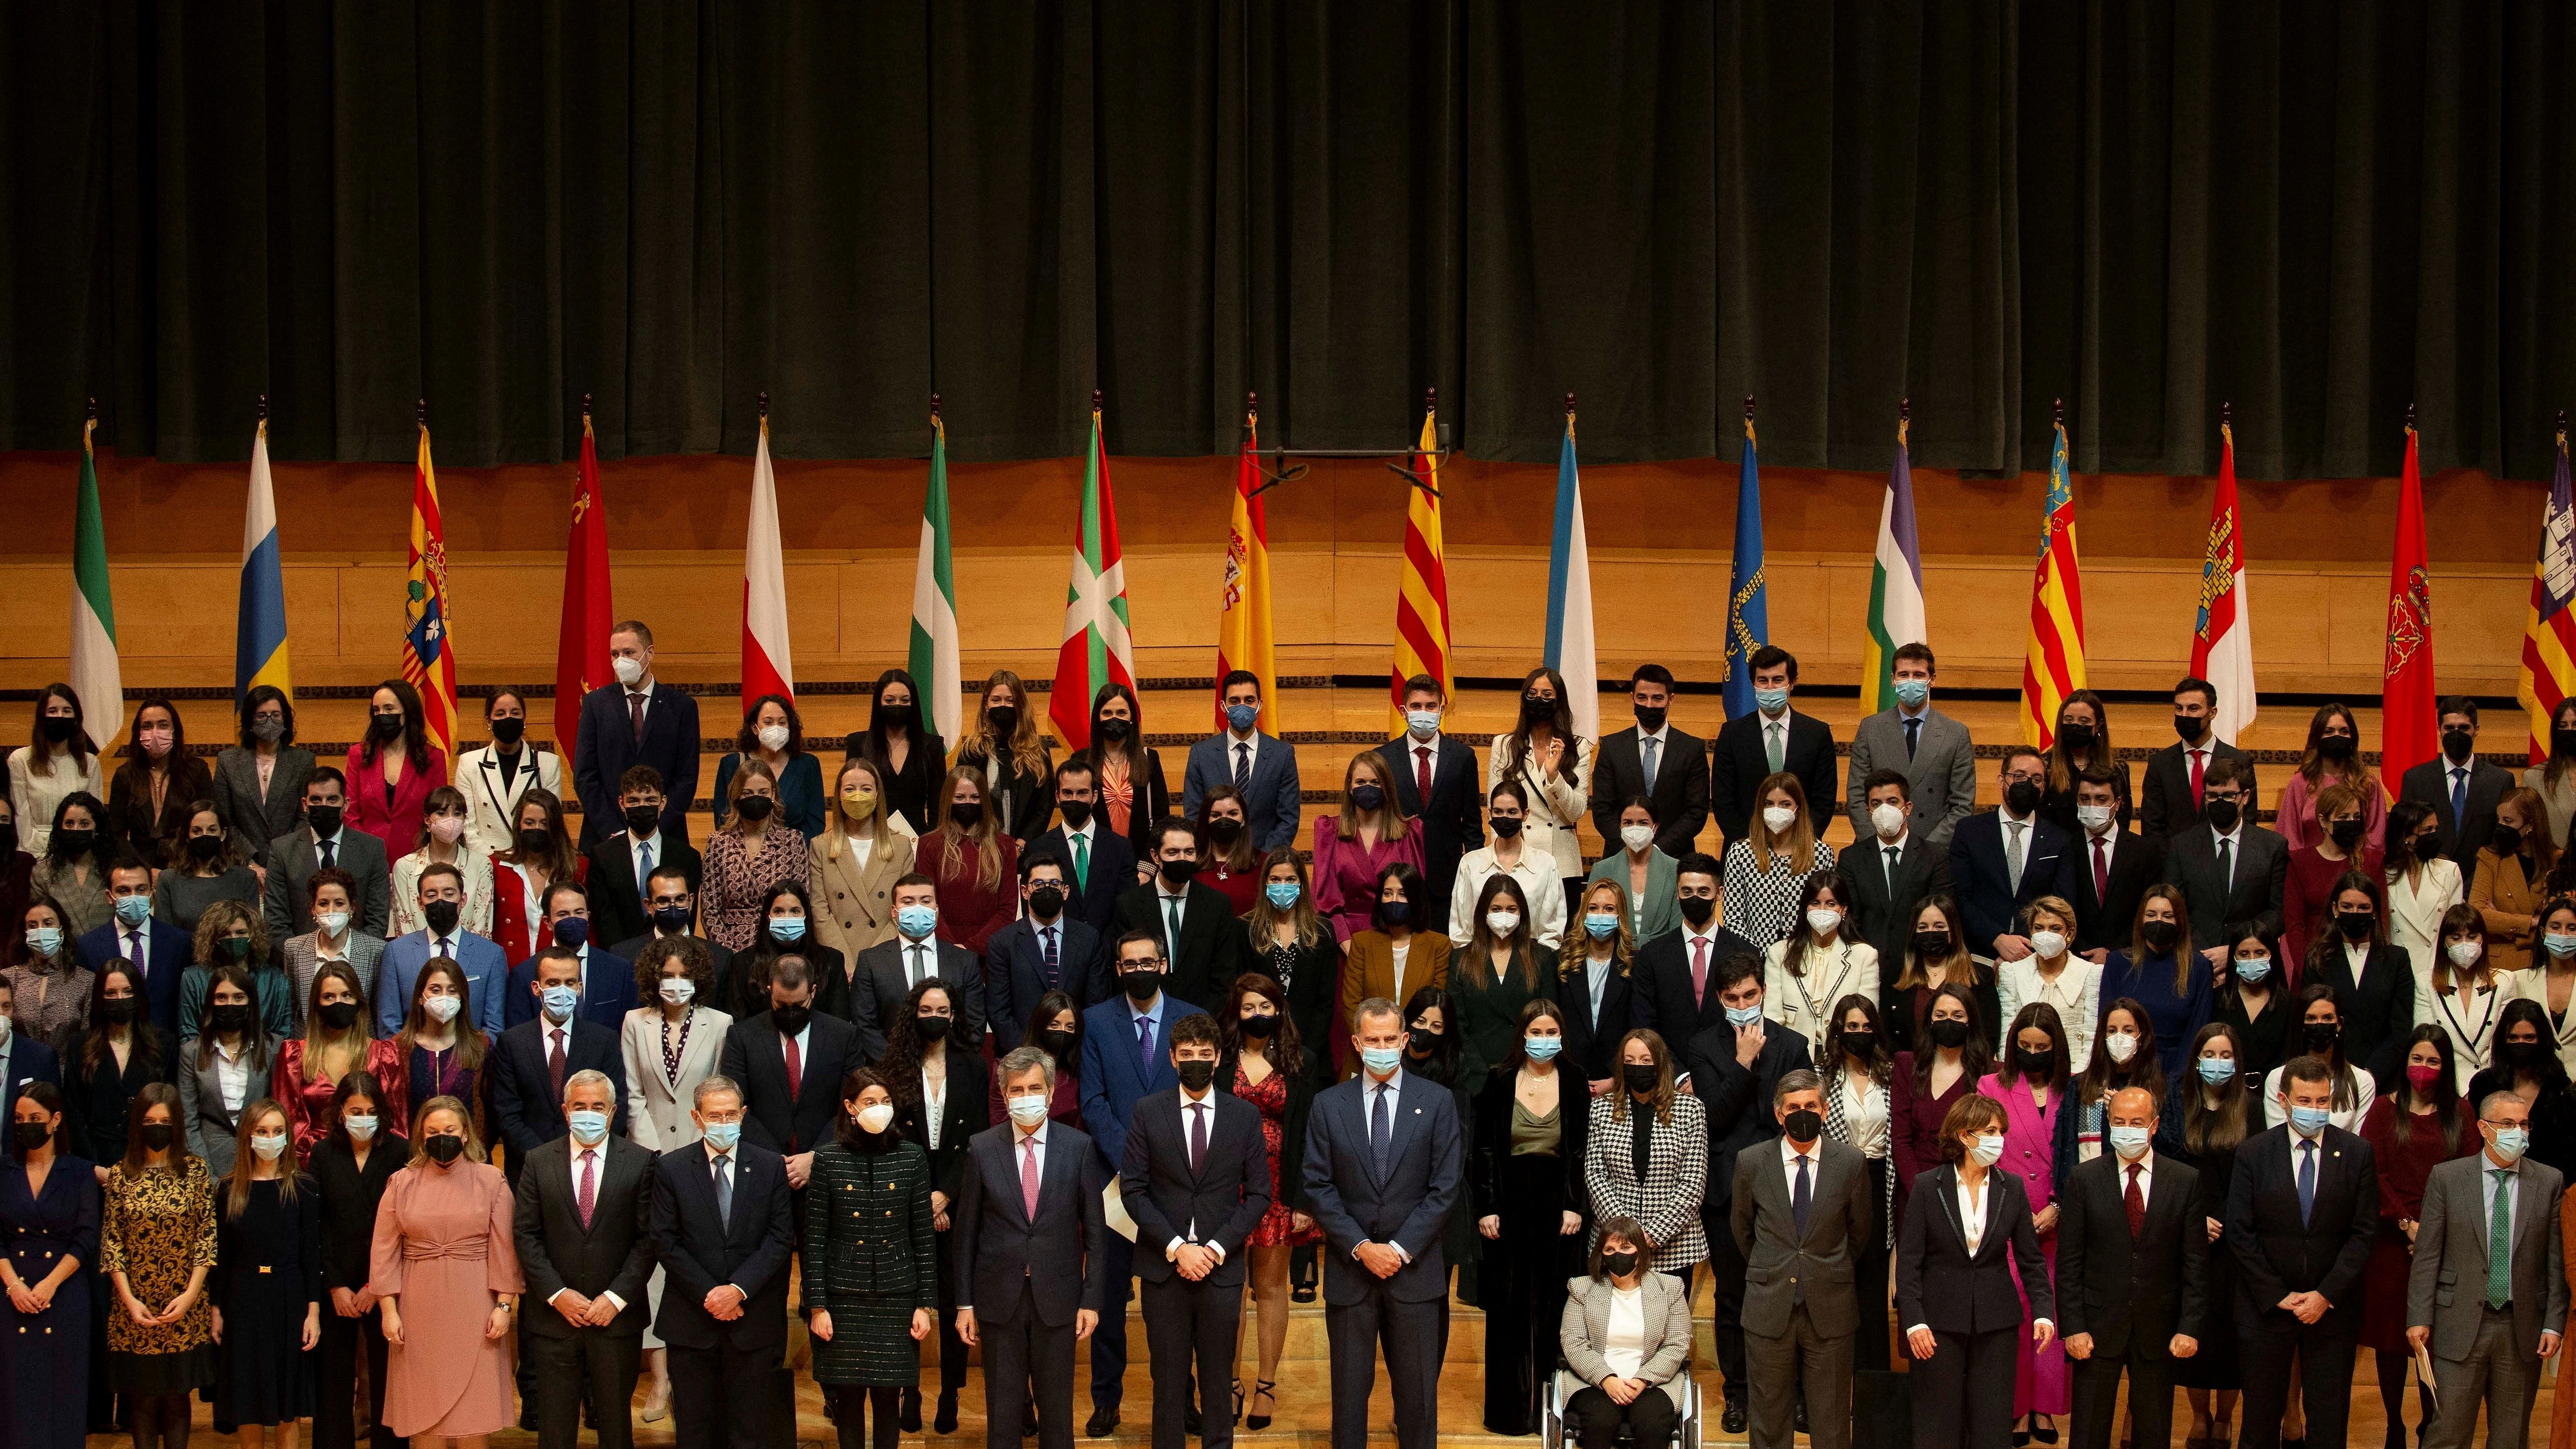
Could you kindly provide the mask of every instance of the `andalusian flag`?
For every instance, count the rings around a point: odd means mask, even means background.
[[[292,698],[287,629],[283,597],[279,538],[266,438],[265,402],[263,398],[250,465],[239,589],[236,655],[236,701],[237,707],[255,686],[272,685]]]
[[[2205,551],[2204,568],[2192,648],[2191,674],[2210,682],[2218,694],[2212,729],[2218,741],[2233,745],[2256,717],[2257,703],[2250,639],[2250,602],[2242,553],[2231,421],[2222,413],[2222,458]]]
[[[1091,702],[1098,688],[1111,682],[1134,686],[1130,618],[1114,504],[1102,437],[1100,399],[1095,395],[1080,521],[1072,559],[1064,633],[1050,698],[1049,716],[1070,749],[1089,748]]]
[[[909,639],[908,671],[925,697],[924,719],[942,741],[959,740],[962,723],[962,683],[955,601],[944,428],[934,400],[932,416],[933,437],[918,556]]]
[[[1227,728],[1221,683],[1232,670],[1245,669],[1259,677],[1262,686],[1258,729],[1275,733],[1274,686],[1276,678],[1266,518],[1259,496],[1263,486],[1257,463],[1257,414],[1247,407],[1246,436],[1239,457],[1222,590],[1216,667],[1217,691],[1214,710],[1216,728]]]
[[[1732,720],[1756,709],[1751,657],[1767,644],[1767,592],[1764,579],[1765,556],[1756,434],[1748,398],[1739,485],[1738,508],[1724,630],[1722,692],[1725,714]]]
[[[2030,634],[2022,693],[2022,733],[2026,742],[2045,748],[2052,743],[2056,714],[2069,694],[2086,687],[2083,614],[2067,436],[2060,411],[2055,428],[2043,530],[2034,570]]]
[[[2576,612],[2570,606],[2576,595],[2576,507],[2572,507],[2567,431],[2562,420],[2556,435],[2557,459],[2550,495],[2545,510],[2534,574],[2517,693],[2529,716],[2529,758],[2532,764],[2542,764],[2550,754],[2553,718],[2561,703],[2576,691]]]
[[[1390,682],[1390,733],[1401,737],[1408,727],[1403,706],[1406,680],[1420,674],[1439,681],[1444,708],[1448,701],[1452,682],[1441,498],[1437,475],[1436,400],[1429,397],[1417,447],[1408,458],[1409,498],[1403,543],[1394,659]]]
[[[424,405],[420,416],[410,543],[401,674],[423,698],[425,731],[430,744],[453,761],[457,752],[457,696],[447,564],[440,507]]]
[[[95,405],[85,424],[77,494],[69,681],[79,698],[92,746],[103,753],[118,732],[123,715],[123,697],[114,610],[94,454]]]
[[[1888,481],[1877,540],[1860,677],[1860,709],[1864,717],[1895,706],[1892,666],[1895,650],[1908,643],[1928,643],[1920,554],[1910,475],[1908,420],[1901,408],[1895,453]]]
[[[1581,498],[1572,406],[1570,394],[1560,458],[1549,576],[1549,600],[1543,662],[1562,676],[1575,734],[1580,739],[1598,742],[1598,688],[1585,515]]]

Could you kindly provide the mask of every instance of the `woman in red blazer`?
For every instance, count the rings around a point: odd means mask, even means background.
[[[538,949],[555,943],[546,928],[545,894],[556,881],[584,884],[589,860],[575,850],[560,799],[545,789],[529,787],[514,810],[512,848],[493,854],[494,900],[493,937],[514,966],[531,958]]]
[[[393,678],[382,683],[371,697],[369,729],[364,739],[348,748],[345,765],[347,803],[344,824],[375,835],[384,843],[388,863],[408,853],[431,791],[449,783],[446,756],[426,742],[422,698],[408,682]]]

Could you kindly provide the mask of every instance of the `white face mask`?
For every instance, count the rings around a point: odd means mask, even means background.
[[[1517,912],[1505,911],[1490,911],[1485,919],[1490,932],[1497,938],[1507,938],[1518,930],[1521,918]]]
[[[1629,825],[1621,827],[1620,840],[1630,851],[1643,852],[1654,840],[1654,828],[1650,825]]]
[[[893,1120],[895,1110],[890,1104],[878,1103],[861,1108],[854,1116],[860,1130],[873,1134],[882,1133]]]
[[[1992,1167],[1999,1160],[2004,1150],[2005,1140],[2002,1134],[1982,1134],[1975,1137],[1969,1150],[1972,1158],[1982,1166]]]
[[[1787,833],[1796,817],[1794,808],[1773,806],[1763,808],[1762,817],[1765,828],[1774,835]]]
[[[251,1139],[255,1154],[263,1161],[274,1162],[282,1156],[287,1142],[286,1135],[280,1134],[256,1134]]]
[[[318,914],[315,919],[326,935],[336,938],[346,933],[350,920],[350,912],[343,910],[333,910]]]
[[[1884,802],[1870,808],[1870,817],[1874,831],[1882,840],[1894,841],[1905,827],[1907,814],[1905,809],[1894,804]]]
[[[662,999],[669,1003],[686,1005],[694,998],[695,986],[693,980],[685,977],[664,978],[659,984],[659,992]]]
[[[2483,942],[2475,940],[2457,940],[2446,943],[2445,949],[2449,960],[2454,966],[2465,969],[2475,966],[2483,954]]]
[[[2136,1052],[2138,1039],[2135,1034],[2127,1032],[2110,1032],[2104,1038],[2105,1050],[2116,1063],[2127,1064]]]
[[[1806,912],[1806,921],[1811,931],[1820,936],[1838,929],[1842,919],[1842,913],[1836,908],[1819,906]]]
[[[2043,959],[2054,959],[2064,954],[2068,944],[2067,939],[2061,932],[2041,930],[2033,932],[2029,938],[2035,952]]]
[[[644,666],[640,658],[628,656],[618,656],[613,661],[613,669],[621,684],[632,687],[644,676]]]
[[[425,997],[423,1001],[423,1008],[430,1019],[441,1024],[451,1023],[459,1013],[462,1004],[460,998],[442,995]]]
[[[1022,1095],[1009,1098],[1008,1111],[1013,1121],[1024,1128],[1033,1128],[1046,1119],[1049,1113],[1049,1103],[1046,1097],[1038,1095]]]
[[[2080,825],[2089,833],[2098,833],[2108,828],[2113,823],[2114,807],[2098,805],[2079,805],[2075,811]]]
[[[757,740],[763,749],[775,752],[784,750],[787,746],[790,738],[788,728],[782,725],[762,726],[757,732]]]

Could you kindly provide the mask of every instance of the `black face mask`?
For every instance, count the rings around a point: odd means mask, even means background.
[[[2474,745],[2474,736],[2470,731],[2454,729],[2441,732],[2443,752],[2454,764],[2465,764],[2470,758]]]
[[[1965,1046],[1969,1035],[1969,1023],[1953,1018],[1931,1020],[1928,1026],[1928,1033],[1935,1044],[1943,1048],[1956,1049]]]
[[[2357,749],[2357,739],[2350,735],[2329,735],[2321,738],[2317,747],[2319,755],[2326,760],[2340,763],[2352,759]]]
[[[1242,836],[1245,824],[1240,820],[1229,817],[1211,817],[1207,823],[1207,833],[1212,842],[1221,846],[1230,846]],[[1375,808],[1364,804],[1361,808]]]
[[[2509,1070],[2519,1074],[2536,1072],[2544,1060],[2545,1045],[2538,1042],[2506,1042],[2500,1049],[2502,1060]]]
[[[913,704],[889,704],[881,701],[876,704],[873,715],[874,722],[879,728],[911,730],[916,721],[918,712]]]
[[[2241,815],[2241,806],[2238,800],[2212,797],[2206,800],[2204,808],[2205,819],[2214,830],[2222,834],[2233,831],[2239,823]]]
[[[1951,936],[1946,929],[1917,931],[1912,939],[1918,956],[1926,959],[1945,958],[1949,955]]]
[[[1094,807],[1090,801],[1066,800],[1059,802],[1058,809],[1064,823],[1069,829],[1078,830],[1088,824]]]
[[[2061,724],[2056,737],[2071,750],[2089,750],[2096,741],[2095,727],[2081,722]]]
[[[2437,834],[2428,831],[2414,837],[2408,843],[2410,852],[2420,862],[2427,863],[2445,856]]]
[[[401,736],[404,731],[403,717],[398,714],[373,714],[370,719],[368,732],[370,737],[380,743],[389,742]]]
[[[2551,750],[2553,755],[2563,758],[2576,757],[2576,728],[2553,728],[2551,735]]]
[[[2138,930],[2139,937],[2148,948],[2159,954],[2171,951],[2177,936],[2177,923],[2172,921],[2152,920],[2140,923]]]
[[[915,1018],[916,1036],[924,1043],[942,1041],[950,1036],[954,1023],[953,1017],[922,1015]]]
[[[1037,1033],[1038,1044],[1051,1055],[1061,1058],[1072,1049],[1077,1039],[1074,1030],[1059,1028],[1047,1028]]]
[[[60,829],[53,832],[54,853],[64,858],[76,858],[91,854],[96,844],[96,832],[86,829]]]
[[[1545,725],[1552,726],[1556,718],[1556,704],[1554,700],[1531,696],[1523,696],[1521,715],[1524,726],[1535,727]]]
[[[1658,706],[1635,705],[1634,710],[1635,717],[1640,728],[1649,733],[1660,730],[1664,727],[1668,714],[1668,707]]]
[[[320,1019],[327,1028],[334,1031],[345,1031],[356,1023],[359,1009],[357,1002],[341,1001],[322,1005],[318,1012]]]
[[[962,829],[971,830],[981,823],[984,813],[982,802],[952,802],[949,811],[950,819]]]
[[[1182,1086],[1194,1093],[1206,1091],[1214,1079],[1217,1064],[1213,1060],[1196,1059],[1175,1063],[1175,1072]]]
[[[1122,990],[1133,1001],[1140,1004],[1151,1001],[1160,990],[1164,973],[1159,967],[1122,971],[1119,977]]]
[[[775,807],[775,802],[767,796],[745,794],[734,802],[735,812],[744,820],[756,823],[768,819]]]
[[[433,935],[442,937],[451,935],[456,929],[460,915],[460,904],[454,901],[438,900],[426,904],[422,909],[424,922]]]
[[[2499,823],[2492,827],[2489,844],[2502,856],[2519,854],[2522,844],[2522,832],[2520,828]]]
[[[2359,943],[2370,938],[2375,918],[2371,914],[2364,912],[2337,912],[2335,920],[2336,928],[2347,942]]]
[[[1274,1014],[1243,1017],[1239,1022],[1239,1030],[1244,1037],[1254,1040],[1264,1040],[1276,1034],[1280,1018]]]
[[[623,819],[630,833],[640,836],[650,834],[658,829],[661,812],[660,807],[648,804],[627,805],[623,811]]]
[[[984,714],[988,734],[996,740],[1007,741],[1013,736],[1019,723],[1020,711],[1015,706],[1004,705],[988,707]]]
[[[1133,725],[1130,720],[1118,718],[1105,718],[1095,722],[1094,733],[1102,740],[1113,745],[1126,743],[1133,734]]]
[[[1866,1030],[1858,1031],[1845,1030],[1839,1036],[1840,1050],[1849,1057],[1866,1061],[1873,1056],[1876,1044],[1876,1032]]]
[[[2348,851],[2360,840],[2364,823],[2357,818],[2332,821],[2328,826],[2328,835],[2340,848]]]
[[[18,1121],[13,1124],[13,1139],[21,1154],[30,1153],[46,1146],[52,1140],[52,1129],[48,1124],[38,1121]]]
[[[783,1036],[793,1037],[804,1031],[810,1023],[812,1011],[808,1004],[774,1006],[770,1012],[775,1030]]]
[[[2015,1058],[2018,1068],[2027,1076],[2044,1077],[2053,1072],[2055,1061],[2054,1051],[2034,1051],[2024,1048],[2016,1048]]]
[[[450,1134],[439,1134],[428,1137],[423,1145],[423,1151],[434,1161],[443,1166],[452,1164],[464,1154],[464,1143],[461,1137]]]
[[[1411,904],[1407,901],[1381,901],[1378,910],[1379,917],[1389,926],[1402,926],[1409,924],[1411,913]]]
[[[2335,1048],[2340,1036],[2339,1023],[2306,1023],[2303,1027],[2303,1041],[2310,1052],[2322,1055],[2329,1053]]]
[[[129,1024],[136,1018],[136,1002],[132,997],[104,1000],[100,1006],[100,1012],[106,1023],[119,1026]]]
[[[1704,926],[1714,917],[1717,901],[1707,897],[1693,895],[1680,897],[1678,901],[1679,910],[1686,921],[1695,928]]]
[[[2207,716],[2195,717],[2177,713],[2173,718],[2175,730],[2179,739],[2187,743],[2199,739],[2209,723]]]
[[[1793,1143],[1810,1143],[1817,1140],[1823,1129],[1823,1118],[1815,1110],[1802,1108],[1790,1113],[1783,1123],[1785,1134]]]
[[[656,927],[668,934],[681,934],[686,932],[691,920],[690,908],[685,905],[665,905],[654,909],[653,917]]]
[[[1612,1277],[1623,1278],[1630,1276],[1636,1271],[1639,1254],[1632,1252],[1603,1253],[1601,1262],[1604,1272]]]
[[[1165,883],[1177,890],[1190,884],[1198,870],[1198,861],[1189,858],[1163,859],[1158,864],[1158,872]]]
[[[525,728],[525,719],[518,717],[496,717],[489,722],[493,740],[501,746],[516,746],[522,741]]]
[[[1067,897],[1065,891],[1059,886],[1049,884],[1032,888],[1028,898],[1028,904],[1033,914],[1041,919],[1052,919],[1062,911]]]
[[[1622,1080],[1627,1089],[1634,1093],[1651,1092],[1657,1087],[1660,1076],[1657,1068],[1652,1064],[1623,1063],[1622,1068]]]
[[[169,1149],[176,1139],[176,1130],[173,1124],[165,1122],[142,1124],[138,1129],[141,1142],[149,1150],[157,1152]]]
[[[317,839],[330,839],[340,831],[343,821],[343,807],[338,805],[309,805],[306,810],[307,820]]]
[[[187,852],[192,860],[201,863],[210,863],[220,855],[224,847],[224,839],[219,836],[192,836],[187,843]]]
[[[48,715],[42,719],[41,726],[45,738],[51,743],[58,744],[68,742],[78,725],[72,717]]]
[[[1493,816],[1489,821],[1491,830],[1498,839],[1510,839],[1520,834],[1525,822],[1522,818]]]
[[[2025,780],[2017,780],[2008,784],[2003,793],[2004,802],[2008,811],[2017,816],[2026,816],[2036,809],[2042,798],[2042,790],[2038,784]]]
[[[5,861],[13,857],[18,847],[18,832],[14,823],[0,823],[0,861]]]
[[[551,847],[552,837],[550,832],[542,828],[524,828],[515,833],[514,840],[520,851],[532,855],[544,853]]]
[[[247,1026],[249,1014],[248,1006],[240,1004],[223,1004],[209,1007],[209,1020],[214,1031],[219,1035],[238,1033]]]
[[[1351,803],[1363,811],[1376,811],[1383,806],[1385,799],[1384,789],[1376,784],[1362,784],[1351,791]]]
[[[1428,1058],[1436,1050],[1442,1035],[1425,1028],[1415,1027],[1408,1032],[1407,1049],[1411,1056]]]

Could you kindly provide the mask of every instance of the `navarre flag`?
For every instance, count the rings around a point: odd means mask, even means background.
[[[2056,422],[2042,535],[2034,568],[2029,637],[2021,702],[2023,738],[2044,749],[2052,743],[2056,714],[2067,696],[2086,687],[2084,627],[2067,435],[2061,416]]]
[[[1725,624],[1725,654],[1722,681],[1724,708],[1730,720],[1756,708],[1751,657],[1767,643],[1767,594],[1764,581],[1764,549],[1756,434],[1748,400],[1745,422],[1732,566]]]
[[[763,695],[775,693],[793,700],[794,687],[777,504],[764,397],[760,416],[747,528],[741,664],[741,697],[746,708]]]
[[[1390,734],[1401,736],[1408,728],[1403,705],[1406,680],[1421,674],[1439,682],[1444,708],[1448,701],[1452,682],[1441,497],[1437,474],[1436,406],[1428,402],[1417,446],[1408,457],[1408,506],[1403,540],[1393,666],[1390,681]]]
[[[95,404],[84,426],[76,500],[69,682],[81,701],[85,729],[93,748],[103,752],[121,729],[123,697],[115,619],[94,454]]]
[[[2435,711],[2435,669],[2430,610],[2429,581],[2418,453],[2418,437],[2410,408],[2390,580],[2387,638],[2384,659],[2381,784],[2392,793],[2405,770],[2438,754],[2438,723]]]
[[[926,697],[925,719],[941,741],[959,740],[962,726],[962,681],[956,613],[944,424],[934,403],[931,421],[933,433],[909,630],[908,671]]]
[[[1063,637],[1049,703],[1050,719],[1071,750],[1089,747],[1091,704],[1097,689],[1111,682],[1134,686],[1130,617],[1110,479],[1105,459],[1099,399],[1095,396],[1080,516],[1074,546]]]
[[[257,686],[272,686],[292,697],[287,626],[283,595],[279,536],[266,437],[265,401],[257,426],[250,463],[239,587],[236,652],[236,706]]]
[[[1893,667],[1895,649],[1909,643],[1928,643],[1918,535],[1911,486],[1907,419],[1901,412],[1894,455],[1877,536],[1860,679],[1860,707],[1863,717],[1895,706]]]
[[[1221,595],[1216,668],[1217,691],[1213,710],[1217,729],[1226,728],[1222,682],[1231,670],[1248,670],[1261,679],[1261,705],[1257,729],[1275,733],[1275,658],[1266,518],[1260,496],[1263,486],[1257,463],[1257,415],[1247,409],[1245,438],[1239,456]]]
[[[589,691],[613,681],[609,639],[615,620],[602,493],[592,421],[585,405],[581,449],[570,497],[554,701],[554,736],[557,753],[566,760],[573,759],[583,699]]]
[[[1549,576],[1549,595],[1544,662],[1562,676],[1576,736],[1583,740],[1598,741],[1598,686],[1585,518],[1580,492],[1573,410],[1569,404],[1561,448]]]
[[[2572,500],[2567,429],[2562,420],[2556,435],[2556,466],[2542,524],[2523,645],[2517,694],[2529,717],[2529,762],[2540,765],[2549,757],[2554,717],[2560,705],[2576,690],[2576,612],[2569,607],[2576,594],[2576,500]]]
[[[2210,521],[2192,647],[2190,672],[2214,685],[2219,699],[2212,726],[2216,739],[2232,745],[2257,716],[2257,700],[2250,639],[2250,606],[2242,551],[2231,422],[2222,419],[2222,459]]]
[[[400,674],[422,697],[427,741],[452,762],[457,754],[457,694],[450,589],[441,507],[434,472],[431,437],[423,411],[419,426],[406,593],[406,621]]]

